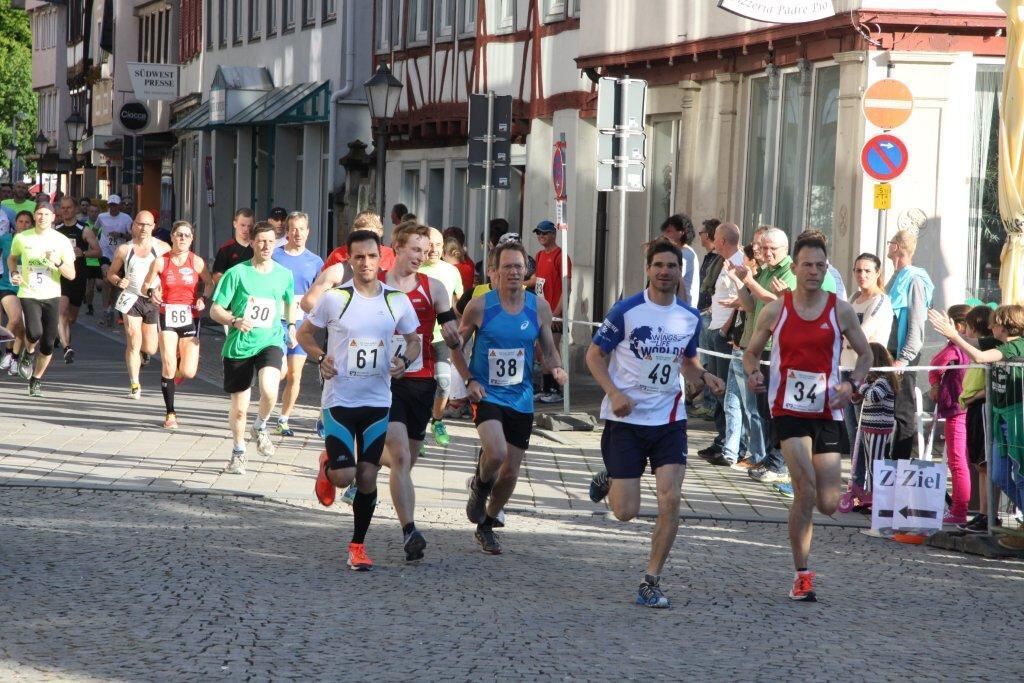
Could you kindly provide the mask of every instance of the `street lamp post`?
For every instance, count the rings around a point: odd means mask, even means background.
[[[84,119],[78,111],[74,110],[68,118],[64,121],[67,136],[71,144],[71,173],[69,177],[68,192],[69,196],[75,196],[74,192],[73,181],[75,175],[77,171],[77,158],[78,146],[84,137],[85,133],[86,123]]]
[[[385,201],[386,152],[388,129],[388,123],[395,113],[403,87],[402,83],[394,76],[388,66],[382,63],[371,78],[364,83],[365,90],[371,118],[377,121],[376,151],[377,155],[377,202],[382,220],[387,215]]]
[[[9,170],[10,182],[12,185],[16,182],[15,175],[15,165],[17,158],[18,150],[15,144],[11,141],[6,148],[7,155],[9,160]]]
[[[34,144],[37,155],[37,182],[41,192],[43,188],[42,185],[41,171],[42,157],[45,153],[49,145],[49,141],[45,134],[40,130],[34,140]]]

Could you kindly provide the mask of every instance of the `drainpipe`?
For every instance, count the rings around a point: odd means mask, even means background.
[[[328,203],[327,224],[321,243],[325,248],[323,255],[326,256],[334,247],[334,209],[335,205],[334,192],[338,164],[335,152],[337,141],[337,106],[354,90],[355,52],[355,40],[354,21],[356,0],[345,0],[343,20],[344,32],[344,80],[341,88],[331,94],[329,106],[329,160],[327,173],[328,193]]]

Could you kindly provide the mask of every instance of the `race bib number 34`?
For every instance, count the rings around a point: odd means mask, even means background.
[[[791,369],[787,372],[783,405],[784,409],[798,412],[811,413],[820,413],[824,410],[826,394],[826,374]]]
[[[268,328],[277,323],[275,300],[268,298],[254,297],[250,297],[244,313],[244,318],[250,322],[254,328]]]
[[[644,392],[661,393],[675,393],[680,391],[679,376],[680,369],[678,357],[672,354],[654,353],[647,356],[642,360],[639,377],[639,386]]]
[[[387,363],[385,356],[386,352],[383,341],[376,339],[353,339],[349,342],[347,358],[347,374],[351,377],[373,377],[381,375]]]
[[[488,381],[491,386],[511,386],[519,384],[523,381],[524,374],[527,369],[523,367],[525,360],[525,354],[523,349],[491,349],[488,353]]]

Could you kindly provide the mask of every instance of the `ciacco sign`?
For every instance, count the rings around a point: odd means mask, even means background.
[[[719,0],[718,4],[719,8],[745,18],[767,23],[776,23],[789,24],[813,21],[831,17],[835,15],[835,10],[833,0]]]

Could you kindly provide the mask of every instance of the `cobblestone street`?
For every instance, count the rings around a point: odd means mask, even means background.
[[[799,680],[1018,680],[1021,666],[1001,653],[1012,651],[1022,616],[1024,568],[1018,563],[982,560],[868,538],[849,528],[819,529],[813,565],[820,575],[818,604],[792,603],[784,597],[791,577],[784,525],[773,524],[686,524],[662,581],[674,604],[669,611],[650,611],[631,605],[644,563],[650,523],[625,524],[583,516],[511,516],[503,538],[506,554],[494,558],[478,552],[468,525],[457,510],[429,510],[420,522],[430,544],[426,560],[416,567],[403,564],[397,523],[383,505],[367,541],[378,566],[368,575],[343,568],[342,549],[351,525],[347,507],[338,513],[285,504],[215,496],[6,488],[0,502],[4,522],[0,576],[6,610],[0,626],[0,677],[6,680],[263,680],[336,678],[394,680],[586,679]]]

